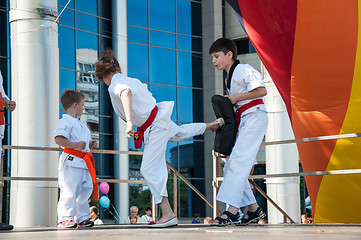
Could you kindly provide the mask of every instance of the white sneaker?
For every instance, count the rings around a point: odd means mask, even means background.
[[[176,216],[174,216],[174,217],[162,223],[156,223],[152,222],[147,225],[148,228],[163,228],[176,226],[178,225],[178,221]]]

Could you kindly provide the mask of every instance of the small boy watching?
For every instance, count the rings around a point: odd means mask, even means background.
[[[97,145],[96,141],[91,140],[91,133],[87,126],[77,118],[82,115],[84,108],[84,98],[83,94],[75,90],[65,90],[61,96],[61,104],[66,112],[58,122],[54,133],[55,143],[64,148],[64,151],[59,158],[58,175],[58,180],[60,191],[60,195],[57,212],[58,214],[58,228],[88,227],[94,226],[93,222],[89,220],[90,212],[88,200],[93,191],[93,199],[98,201],[98,191],[94,165],[94,159],[89,149],[95,149]]]
[[[229,208],[220,216],[215,219],[213,225],[223,226],[232,224],[241,225],[247,225],[251,223],[256,223],[260,219],[265,217],[265,213],[258,205],[249,184],[248,179],[253,166],[257,162],[256,157],[266,131],[268,123],[267,112],[262,99],[267,93],[261,74],[248,64],[241,64],[237,59],[237,49],[236,45],[232,40],[225,38],[220,38],[213,43],[208,50],[212,58],[212,62],[216,69],[225,71],[227,75],[225,83],[229,94],[227,96],[236,109],[237,132],[234,146],[231,153],[226,162],[224,169],[224,180],[221,185],[216,200],[228,204]],[[240,207],[246,207],[247,211],[241,220],[239,212]]]

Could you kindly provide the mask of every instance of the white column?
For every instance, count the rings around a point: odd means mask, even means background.
[[[290,139],[294,139],[294,135],[291,126],[285,105],[275,85],[269,76],[265,78],[265,80],[268,93],[265,98],[265,104],[267,108],[269,119],[268,129],[266,133],[266,142]],[[274,178],[266,180],[267,188],[267,194],[296,222],[300,222],[300,202],[299,177],[290,177],[288,178]],[[296,144],[286,144],[282,145],[276,145],[266,146],[266,174],[287,173],[299,173],[299,167],[298,153]],[[271,204],[268,201],[268,220],[270,224],[280,223],[284,221],[283,215]]]
[[[116,57],[119,62],[121,68],[122,74],[127,75],[128,73],[128,58],[127,35],[127,0],[112,0],[112,20],[113,42],[113,50]],[[121,183],[119,184],[115,184],[114,204],[119,214],[122,221],[124,221],[129,215],[129,184],[125,183]],[[117,150],[128,151],[128,140],[125,133],[126,125],[124,121],[119,118],[115,113],[114,115],[114,149]],[[124,180],[129,178],[129,155],[115,155],[115,178]]]
[[[59,116],[59,60],[58,37],[58,25],[53,23],[57,11],[57,0],[10,0],[11,51],[12,89],[12,99],[17,102],[17,108],[12,114],[12,144],[24,146],[56,146],[53,137],[53,131]],[[58,192],[57,182],[23,181],[12,181],[10,196],[10,223],[18,227],[51,226],[56,224],[56,212]],[[58,152],[54,152],[19,150],[12,150],[11,157],[11,177],[57,177]]]

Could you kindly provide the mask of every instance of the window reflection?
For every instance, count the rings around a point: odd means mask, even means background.
[[[157,102],[166,101],[172,101],[174,102],[174,106],[171,118],[172,121],[177,122],[177,108],[176,91],[176,87],[166,86],[150,84],[150,90],[155,98]]]
[[[75,31],[72,29],[65,27],[60,26],[59,29],[59,53],[60,51],[59,58],[59,63],[60,67],[71,69],[75,69]],[[74,77],[73,80],[74,82]]]
[[[175,48],[175,34],[168,33],[157,31],[150,31],[150,44],[152,45],[169,48]]]
[[[132,44],[128,43],[128,53],[129,51],[128,60],[128,75],[132,77],[137,78],[143,82],[148,82],[149,76],[148,65],[149,67],[148,60],[148,48],[149,47],[140,45]]]
[[[128,24],[129,25],[144,27],[148,27],[148,21],[147,23],[148,17],[148,1],[146,0],[128,0],[127,3],[127,10],[129,14],[127,14],[127,18]]]
[[[77,90],[81,91],[85,97],[84,108],[84,113],[81,117],[81,121],[87,124],[91,132],[92,139],[97,140],[99,145],[99,88],[98,81],[95,77],[94,73],[95,69],[95,63],[98,57],[97,50],[93,49],[77,49],[76,54],[76,68],[77,72],[76,77],[76,84]]]
[[[176,70],[175,55],[175,51],[160,48],[150,47],[150,81],[154,83],[160,83],[167,84],[176,85]]]

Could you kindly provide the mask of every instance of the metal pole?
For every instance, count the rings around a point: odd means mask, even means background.
[[[173,173],[173,210],[175,215],[178,216],[177,212],[178,206],[178,190],[177,185],[178,185],[177,181],[177,177],[176,173]]]
[[[1,152],[0,167],[0,224],[2,221],[2,216],[3,200],[3,193],[4,185],[3,172],[3,168],[4,158],[5,152],[3,148],[1,148]]]

